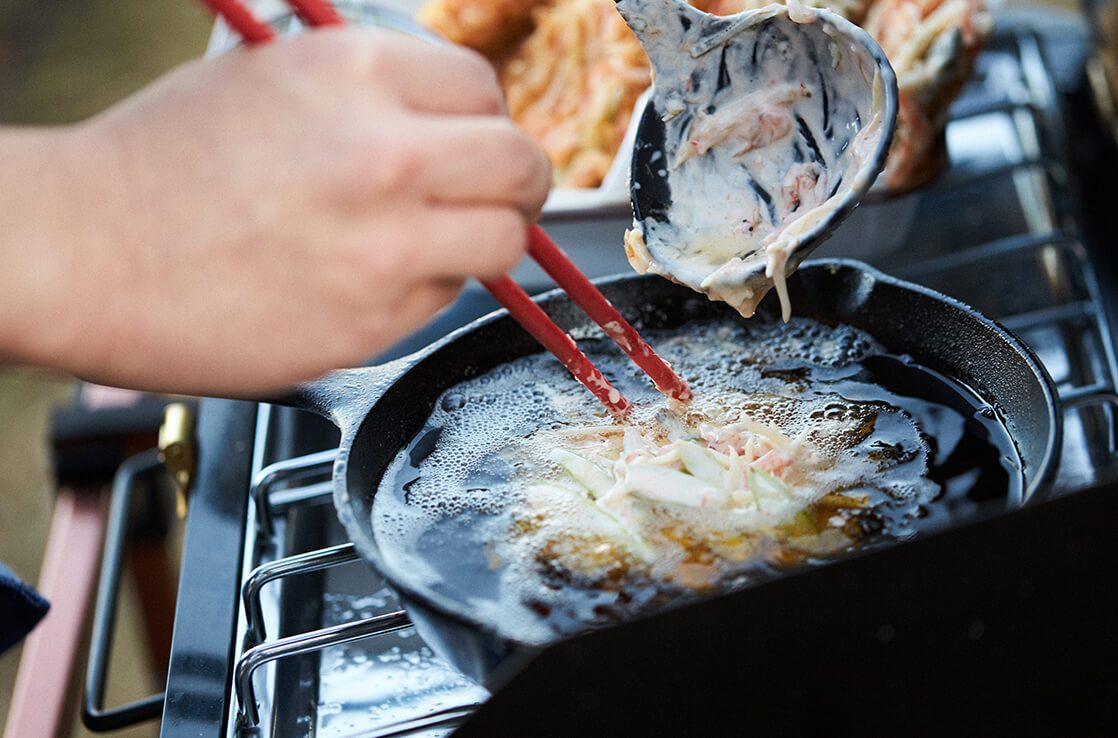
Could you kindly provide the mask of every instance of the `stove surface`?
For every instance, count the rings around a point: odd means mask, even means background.
[[[201,464],[187,525],[180,598],[162,736],[403,736],[478,735],[512,715],[509,695],[491,695],[440,661],[413,631],[390,588],[356,558],[333,514],[328,479],[337,433],[328,422],[299,410],[206,400],[200,414]],[[1092,165],[1110,151],[1096,148],[1078,88],[1085,45],[1084,28],[1068,17],[1006,15],[956,106],[948,133],[951,168],[926,190],[861,206],[817,255],[861,258],[888,273],[927,285],[970,304],[1009,327],[1037,352],[1058,386],[1065,409],[1064,442],[1054,496],[1071,497],[1118,477],[1114,438],[1118,372],[1114,348],[1115,291],[1110,258],[1091,249],[1107,235],[1106,188],[1091,177]],[[629,271],[620,244],[630,216],[615,209],[545,218],[544,227],[592,277]],[[497,306],[478,288],[470,288],[452,309],[377,361],[408,353]],[[578,678],[560,685],[541,678],[537,671],[522,683],[563,689],[562,705],[579,705],[592,715],[602,701],[579,690]],[[527,264],[513,275],[532,292],[552,286],[535,266]],[[893,640],[902,618],[871,624],[879,645]],[[522,698],[520,711],[540,702],[540,694],[513,682],[509,694]],[[575,645],[546,663],[574,668],[563,657],[594,659]],[[734,612],[755,614],[764,610],[737,598]],[[966,621],[971,635],[995,619]],[[763,593],[756,602],[781,606]],[[784,591],[797,598],[794,582]],[[671,617],[659,625],[677,627]]]

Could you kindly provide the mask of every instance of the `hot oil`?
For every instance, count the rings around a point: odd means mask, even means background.
[[[1023,503],[1023,479],[1019,454],[1011,437],[994,408],[958,382],[904,358],[887,355],[868,357],[862,364],[864,381],[890,389],[898,406],[916,418],[929,443],[931,456],[927,477],[941,488],[932,504],[920,508],[918,518],[913,521],[913,529],[927,531],[975,516],[1014,508]],[[963,423],[961,438],[956,439],[959,420]]]
[[[689,324],[685,329],[647,333],[651,344],[690,383],[697,399],[676,417],[646,378],[611,345],[580,341],[593,361],[636,406],[628,421],[644,429],[731,419],[743,411],[755,420],[780,426],[789,436],[803,431],[814,446],[838,460],[818,476],[819,491],[804,521],[785,530],[793,543],[771,536],[742,535],[727,524],[725,510],[681,510],[640,501],[641,533],[658,554],[652,565],[634,554],[635,544],[618,531],[546,456],[559,445],[592,450],[617,442],[617,424],[552,357],[540,354],[512,362],[444,393],[424,430],[390,467],[373,503],[373,526],[390,572],[459,603],[512,638],[537,643],[702,596],[749,585],[802,566],[815,566],[851,551],[892,544],[988,510],[1019,504],[1023,490],[1018,453],[995,411],[967,388],[902,356],[891,355],[867,335],[852,328],[796,318],[790,324],[734,321]],[[534,481],[568,485],[556,495],[527,493]]]

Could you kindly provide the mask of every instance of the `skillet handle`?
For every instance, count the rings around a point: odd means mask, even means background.
[[[265,402],[312,411],[329,419],[343,430],[361,421],[373,405],[425,352],[422,351],[374,366],[335,370],[309,382],[296,385],[290,392],[261,400]]]

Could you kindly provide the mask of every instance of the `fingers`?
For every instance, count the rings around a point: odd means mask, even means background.
[[[369,238],[349,244],[355,252],[349,264],[361,260],[373,260],[366,271],[392,279],[397,283],[419,284],[434,281],[464,280],[471,277],[486,279],[511,271],[522,259],[527,247],[527,233],[531,222],[518,211],[509,207],[438,206],[412,210],[413,215],[398,214],[399,222],[390,231],[376,224],[368,227]],[[386,233],[395,233],[397,237],[385,239]]]
[[[531,221],[537,219],[550,187],[551,171],[546,155],[525,132],[506,118],[457,116],[421,121],[418,133],[429,148],[429,152],[411,172],[417,184],[433,202],[452,205],[475,204],[497,204],[516,207]]]
[[[435,279],[460,279],[471,277],[484,280],[512,271],[522,259],[527,249],[530,221],[517,211],[507,208],[464,207],[444,206],[437,209],[438,215],[418,228],[418,234],[430,247],[422,251],[417,269]]]
[[[347,365],[364,359],[420,327],[439,311],[453,302],[460,292],[463,285],[462,280],[433,280],[412,286],[390,306],[380,305],[373,306],[347,321],[350,330],[358,330],[360,334],[350,337],[357,342],[349,348]]]
[[[359,69],[369,85],[388,91],[403,105],[417,111],[442,114],[495,115],[505,113],[504,97],[494,69],[482,56],[466,48],[381,29],[349,27],[322,29],[291,39],[289,43],[303,45],[307,64],[322,64],[342,69]]]
[[[340,171],[350,171],[348,164],[362,169],[377,197],[407,189],[435,202],[512,204],[531,218],[537,217],[551,181],[549,165],[542,149],[504,115],[501,90],[491,65],[474,52],[445,44],[438,44],[393,32],[356,29],[323,29],[291,40],[292,45],[306,38],[307,46],[299,49],[300,68],[312,72],[311,79],[333,79],[335,88],[342,85],[343,71],[357,69],[365,84],[315,104],[344,134],[332,150],[345,157]],[[354,159],[352,150],[345,154],[345,140],[368,142],[364,155]]]
[[[461,47],[423,42],[416,42],[423,45],[393,62],[403,62],[404,68],[395,70],[398,82],[397,90],[401,102],[419,112],[448,114],[493,115],[507,113],[503,94],[494,69],[484,58],[472,51]]]

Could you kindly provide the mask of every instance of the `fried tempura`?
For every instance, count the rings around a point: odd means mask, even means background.
[[[638,98],[651,82],[648,65],[642,49],[615,9],[614,0],[430,0],[420,12],[420,19],[449,39],[482,52],[498,69],[512,117],[540,142],[552,162],[556,187],[590,188],[599,186],[618,152]],[[970,74],[974,60],[993,27],[982,0],[812,0],[806,4],[826,8],[865,28],[881,45],[898,75],[900,94],[897,129],[884,176],[888,188],[896,192],[912,188],[935,176],[945,163],[944,132],[948,108]],[[770,0],[692,0],[701,11],[725,15],[766,6]]]

